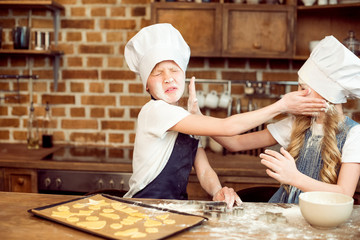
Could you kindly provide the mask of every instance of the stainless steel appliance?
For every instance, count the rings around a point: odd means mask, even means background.
[[[121,196],[129,190],[129,184],[128,184],[131,173],[115,172],[107,172],[63,170],[46,170],[42,169],[38,171],[38,187],[39,193],[66,194],[77,194],[82,195],[87,193],[102,192],[109,193],[114,195]],[[96,147],[66,146],[47,156],[42,160],[47,161],[56,161],[69,162],[69,164],[79,162],[102,163],[106,164],[109,163],[132,163],[132,148],[118,148]]]

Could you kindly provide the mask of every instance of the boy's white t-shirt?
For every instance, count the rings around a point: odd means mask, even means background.
[[[355,125],[357,126],[352,127],[349,132],[346,138],[342,151],[342,163],[360,163],[360,125]],[[280,145],[286,149],[290,142],[290,138],[293,124],[295,117],[291,116],[286,118],[275,123],[269,124],[267,128],[271,134]],[[315,135],[323,135],[323,129],[321,124],[314,123],[313,130]]]
[[[129,180],[130,190],[123,197],[131,197],[146,186],[159,175],[164,168],[173,150],[174,145],[178,135],[178,132],[168,130],[191,113],[181,107],[172,105],[160,100],[152,100],[143,106],[138,116],[136,134],[133,157],[133,174]]]

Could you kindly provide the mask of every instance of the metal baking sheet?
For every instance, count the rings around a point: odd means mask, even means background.
[[[80,198],[28,210],[28,211],[36,216],[40,217],[92,234],[110,239],[163,239],[191,228],[207,220],[206,217],[185,213],[178,211],[162,208],[112,196],[104,194],[97,194]]]

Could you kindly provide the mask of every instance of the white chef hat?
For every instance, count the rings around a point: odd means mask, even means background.
[[[310,56],[298,72],[299,78],[323,97],[330,102],[335,104],[344,103],[347,101],[347,97],[353,97],[360,98],[360,59],[348,49],[333,36],[327,36],[317,44],[311,53]]]
[[[185,73],[190,57],[190,49],[189,47],[178,30],[174,28],[171,24],[165,23],[151,25],[142,29],[126,44],[124,53],[126,61],[130,69],[138,75],[139,73],[145,89],[146,87],[147,80],[151,72],[157,63],[167,60],[173,60],[183,71]]]

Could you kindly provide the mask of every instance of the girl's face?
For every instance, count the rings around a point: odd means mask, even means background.
[[[181,68],[173,61],[169,60],[158,63],[157,65],[156,65],[148,78],[147,83],[147,90],[154,98],[158,100],[162,100],[170,104],[176,105],[178,101],[184,93],[185,85],[185,75]]]
[[[309,89],[311,90],[311,93],[308,95],[306,96],[314,98],[324,99],[324,98],[311,88],[305,83],[299,79],[298,85],[298,89],[299,91]]]

